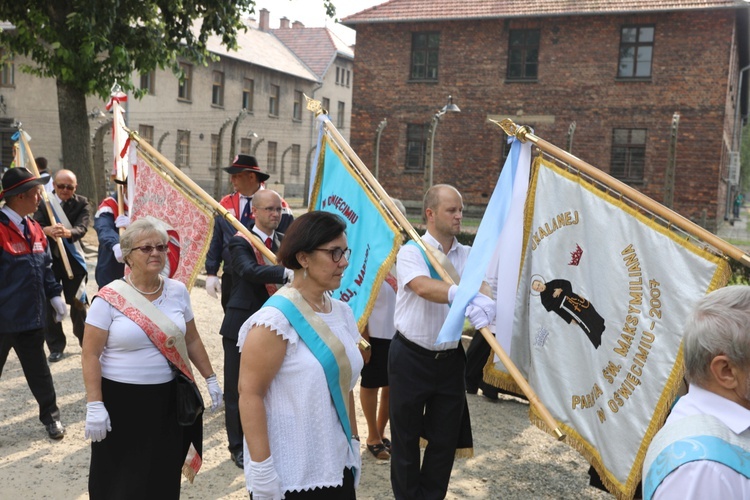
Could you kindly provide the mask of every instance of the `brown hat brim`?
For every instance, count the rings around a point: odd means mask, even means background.
[[[231,174],[236,174],[244,172],[248,172],[253,173],[257,175],[261,182],[263,182],[269,179],[270,175],[254,169],[245,167],[237,167],[231,166],[223,168],[223,170]]]

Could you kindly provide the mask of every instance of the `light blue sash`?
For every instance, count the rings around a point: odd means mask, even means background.
[[[349,418],[349,386],[351,378],[351,366],[342,343],[333,333],[324,321],[318,317],[296,289],[287,286],[282,288],[275,294],[267,300],[264,306],[274,307],[283,313],[302,340],[322,366],[332,400],[344,432],[350,445],[352,433]]]
[[[677,468],[692,461],[705,460],[714,461],[732,469],[750,480],[750,453],[739,446],[730,443],[718,437],[707,435],[699,435],[679,440],[669,445],[655,458],[646,475],[643,482],[644,500],[650,500],[657,488],[666,477]]]
[[[424,248],[413,240],[409,240],[406,244],[415,246],[419,249],[423,256],[428,267],[430,274],[431,278],[439,280],[443,280],[430,262]]]

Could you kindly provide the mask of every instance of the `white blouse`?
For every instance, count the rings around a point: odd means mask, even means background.
[[[269,327],[288,342],[285,357],[264,398],[267,419],[269,443],[276,470],[281,482],[281,491],[300,491],[323,487],[342,486],[344,468],[361,467],[361,460],[358,447],[353,451],[350,446],[350,437],[344,434],[328,388],[323,368],[282,313],[276,308],[264,307],[249,318],[239,330],[238,345],[241,351],[249,329],[257,325]],[[356,343],[360,337],[351,308],[341,301],[332,299],[332,312],[327,314],[317,313],[343,344],[352,369],[349,390],[353,390],[364,363]],[[245,441],[245,473],[248,490],[252,491],[252,478],[249,468],[249,452]]]
[[[101,298],[96,298],[91,305],[85,323],[109,332],[104,349],[100,358],[102,377],[117,382],[143,385],[165,383],[175,378],[173,372],[164,356],[139,326]],[[173,321],[184,334],[186,330],[186,323],[194,318],[189,293],[183,283],[165,277],[162,295],[152,303],[163,313]]]

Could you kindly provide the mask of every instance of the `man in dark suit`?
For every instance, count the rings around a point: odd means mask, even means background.
[[[239,330],[243,323],[262,306],[278,287],[291,280],[292,272],[279,265],[269,265],[263,256],[244,236],[237,234],[230,239],[229,246],[231,257],[232,288],[220,333],[223,337],[225,394],[225,419],[230,452],[233,460],[239,468],[243,468],[243,436],[240,420],[238,401],[238,385],[240,354],[237,344]],[[275,231],[282,217],[282,202],[280,196],[272,190],[259,190],[254,195],[251,208],[255,223],[251,231],[259,244],[264,244],[275,254],[284,235]]]
[[[222,198],[220,204],[249,230],[255,222],[251,210],[253,196],[264,189],[263,185],[270,178],[269,174],[262,171],[255,157],[246,155],[238,155],[230,166],[223,169],[231,175],[229,177],[235,192]],[[205,287],[208,294],[217,299],[220,292],[222,308],[226,311],[232,289],[231,256],[229,250],[229,240],[237,231],[223,216],[216,216],[213,233],[206,258],[205,264],[207,277]],[[282,198],[282,210],[278,230],[283,233],[294,219],[292,212],[288,204]],[[223,261],[224,271],[220,281],[218,275]]]
[[[70,314],[74,334],[82,345],[83,334],[87,312],[87,301],[85,291],[88,273],[82,250],[79,242],[86,233],[90,224],[91,210],[87,198],[76,194],[77,182],[75,174],[71,170],[61,169],[54,177],[54,192],[48,197],[58,220],[52,223],[42,202],[33,216],[41,225],[50,242],[53,260],[53,269],[55,277],[62,284],[65,300],[70,307]],[[53,363],[62,359],[66,341],[61,322],[54,322],[53,311],[48,311],[45,339],[50,352],[48,360]],[[74,279],[69,279],[58,246],[54,240],[55,237],[62,237]]]

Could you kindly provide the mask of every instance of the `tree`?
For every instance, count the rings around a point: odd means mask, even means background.
[[[16,29],[0,32],[0,45],[11,54],[28,56],[36,65],[21,66],[22,71],[56,80],[64,163],[76,171],[81,193],[97,200],[104,193],[97,193],[91,150],[90,132],[85,99],[87,95],[97,95],[107,100],[112,86],[116,80],[124,91],[132,91],[136,97],[142,96],[130,80],[133,72],[147,73],[156,69],[170,68],[180,77],[179,61],[186,60],[205,66],[212,56],[205,46],[210,35],[220,35],[224,45],[231,49],[236,48],[236,36],[239,30],[246,29],[242,21],[243,14],[254,12],[255,0],[28,0],[21,2],[0,2],[0,19],[11,23]],[[333,17],[335,10],[331,0],[323,0],[327,15]]]

